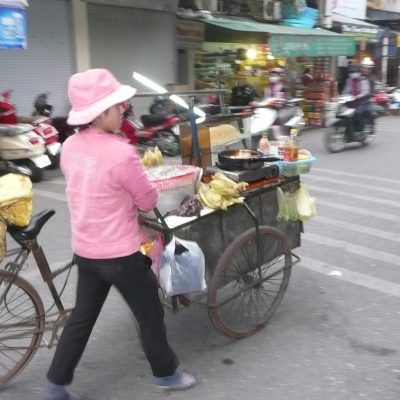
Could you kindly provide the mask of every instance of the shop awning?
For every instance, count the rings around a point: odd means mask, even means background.
[[[264,43],[268,42],[272,55],[276,57],[321,56],[335,56],[356,55],[356,48],[354,38],[332,32],[322,29],[312,29],[287,26],[263,23],[237,17],[212,17],[204,21],[206,24],[205,41],[216,42],[243,43]]]
[[[378,42],[379,38],[380,27],[371,23],[365,21],[352,18],[340,15],[341,14],[332,13],[332,21],[334,25],[339,27],[341,32],[345,35],[349,36],[353,36],[356,40],[363,41]]]

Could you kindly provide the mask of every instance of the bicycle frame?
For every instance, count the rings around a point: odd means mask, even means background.
[[[32,253],[42,278],[48,287],[58,311],[56,314],[46,315],[49,317],[58,316],[53,320],[45,321],[43,332],[52,330],[52,336],[50,341],[47,345],[47,347],[51,348],[55,340],[59,324],[62,322],[70,310],[66,310],[61,300],[62,291],[58,292],[54,284],[54,279],[58,276],[67,271],[70,270],[75,263],[74,260],[61,267],[54,271],[51,271],[48,261],[42,248],[39,244],[36,238],[24,241],[16,241],[21,247],[7,251],[6,258],[16,255],[14,259],[5,264],[4,269],[17,277],[22,269],[30,253]],[[14,281],[10,281],[8,289],[6,288],[0,298],[0,305],[4,302],[9,289]],[[69,275],[68,275],[65,283],[68,281]],[[43,314],[43,318],[47,317]]]

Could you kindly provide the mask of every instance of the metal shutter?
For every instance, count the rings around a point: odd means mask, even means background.
[[[141,87],[132,77],[132,71],[134,70],[145,75],[162,85],[176,81],[176,18],[175,14],[163,12],[123,7],[104,6],[88,4],[89,28],[91,62],[92,68],[101,67],[110,69],[121,82],[134,86],[140,91],[150,92],[149,88]],[[137,114],[149,113],[148,108],[151,101],[150,99],[135,99],[133,103]]]
[[[33,101],[36,95],[46,91],[50,91],[49,102],[55,107],[53,115],[66,115],[69,109],[69,103],[67,95],[67,82],[74,69],[74,64],[71,5],[69,0],[29,0],[28,15],[28,27],[27,50],[8,50],[0,49],[0,92],[8,88],[13,89],[12,99],[17,108],[17,114],[22,115],[31,115],[33,108]]]

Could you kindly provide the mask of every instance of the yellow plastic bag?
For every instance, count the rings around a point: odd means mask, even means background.
[[[0,216],[9,223],[18,226],[25,226],[29,224],[32,214],[32,201],[33,197],[32,190],[32,183],[28,177],[16,174],[8,174],[0,177]]]
[[[301,184],[298,190],[292,193],[287,193],[283,192],[281,188],[277,187],[278,212],[277,219],[284,221],[296,220],[307,221],[316,215],[316,208],[315,201],[310,195],[308,191],[305,186]]]

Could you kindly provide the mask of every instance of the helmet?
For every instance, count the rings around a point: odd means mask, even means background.
[[[375,65],[374,61],[372,60],[368,57],[366,58],[364,58],[360,65],[361,67],[368,68],[373,68]]]

